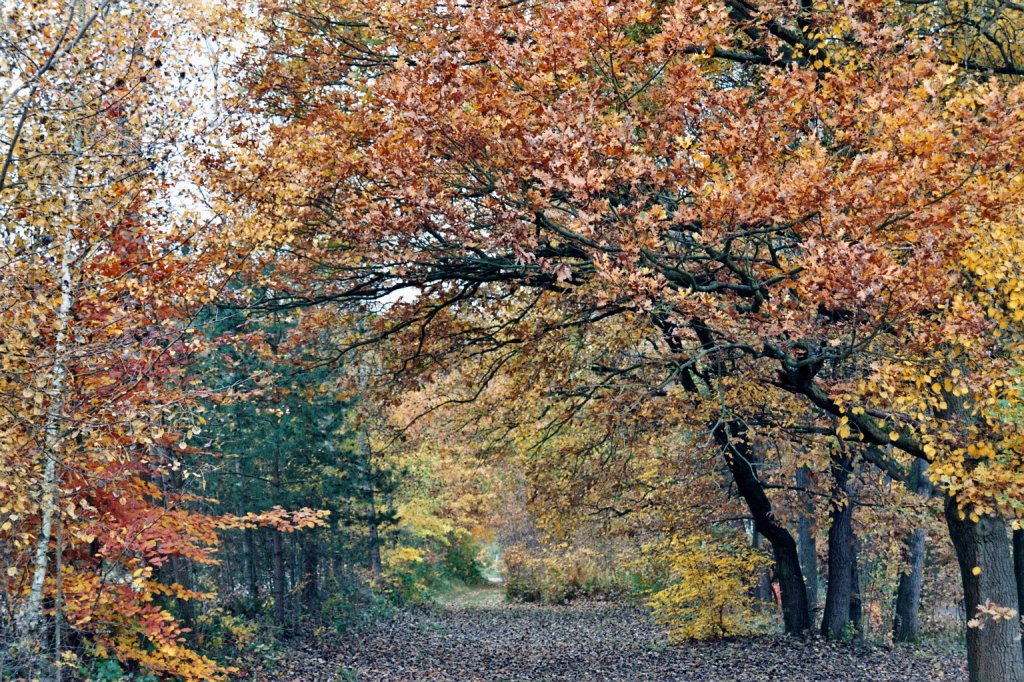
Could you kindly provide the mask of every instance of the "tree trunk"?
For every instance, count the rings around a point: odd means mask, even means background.
[[[54,682],[62,682],[63,672],[62,658],[61,654],[63,646],[62,632],[64,603],[63,594],[63,558],[64,540],[62,514],[58,509],[56,521],[55,554],[55,584],[53,638]],[[4,678],[0,674],[0,679]]]
[[[1018,617],[996,620],[989,616],[977,613],[978,607],[988,604],[1016,610],[1018,599],[1013,562],[1011,557],[1006,525],[1002,518],[989,515],[983,516],[974,523],[968,513],[963,519],[955,498],[946,499],[945,516],[957,557],[963,583],[966,612],[969,618],[978,617],[981,627],[967,626],[967,656],[970,682],[1024,682],[1024,654],[1020,641],[1020,623]]]
[[[821,628],[822,635],[828,640],[840,640],[845,633],[850,617],[850,606],[853,593],[853,569],[855,542],[853,527],[853,503],[849,496],[848,480],[852,469],[852,458],[833,460],[832,473],[836,486],[836,494],[832,501],[831,520],[828,536],[828,579],[824,611]]]
[[[712,431],[716,440],[723,448],[724,455],[740,494],[746,502],[753,518],[756,530],[772,545],[776,575],[780,586],[785,630],[787,634],[801,635],[811,628],[806,588],[800,566],[796,543],[793,537],[776,519],[772,511],[771,503],[754,471],[754,460],[750,446],[744,437],[745,426],[736,422],[715,424]]]
[[[377,519],[375,493],[371,483],[369,494],[367,520],[369,532],[369,562],[372,576],[375,582],[379,582],[382,578],[382,568],[381,551],[378,522]]]
[[[247,577],[249,597],[254,606],[259,600],[259,591],[254,534],[253,528],[245,528],[243,538],[243,544],[246,560]]]
[[[301,591],[303,574],[301,544],[297,533],[290,533],[287,537],[287,552],[288,584],[292,593],[299,591],[299,598],[291,600],[288,618],[289,622],[293,622],[301,617],[303,606]]]
[[[807,589],[808,601],[812,611],[818,608],[818,576],[816,543],[813,531],[813,522],[814,510],[813,505],[808,498],[804,506],[804,512],[798,518],[798,551],[802,571]],[[797,471],[796,481],[799,488],[806,489],[811,484],[807,467],[800,467]]]
[[[861,588],[859,562],[860,552],[860,543],[855,536],[854,540],[853,555],[851,570],[851,590],[849,606],[849,621],[852,627],[854,639],[862,641],[865,637],[863,618],[863,604],[861,596]]]
[[[359,430],[359,442],[365,479],[367,498],[368,554],[368,561],[374,583],[381,581],[382,576],[381,547],[377,514],[376,487],[373,474],[372,452],[365,426]]]
[[[274,570],[274,618],[276,626],[283,629],[286,621],[285,596],[286,592],[284,554],[282,531],[275,529],[271,529],[272,539],[272,558]],[[275,451],[272,462],[272,474],[273,496],[275,503],[279,503],[281,481],[280,474],[280,454]]]
[[[230,546],[225,542],[224,547],[225,551],[221,553],[222,558],[216,568],[215,572],[216,576],[217,592],[219,594],[225,595],[233,593],[236,575],[235,558],[234,548]]]
[[[319,564],[319,552],[313,530],[308,530],[303,537],[302,544],[302,578],[303,588],[302,593],[304,610],[306,614],[315,614],[319,606],[319,582],[318,578]]]
[[[272,529],[272,557],[274,569],[274,622],[279,628],[283,628],[286,620],[285,613],[285,593],[286,595],[284,556],[282,534],[278,529]]]
[[[760,573],[757,585],[755,589],[755,596],[759,601],[766,602],[774,602],[774,596],[771,577],[769,569],[766,567]],[[752,534],[752,548],[758,551],[761,547],[761,534],[754,530]]]
[[[915,529],[908,537],[905,542],[908,554],[908,571],[900,574],[894,617],[893,639],[897,642],[916,642],[920,636],[920,621],[919,614],[921,594],[923,585],[923,574],[925,559],[926,534],[924,529]]]
[[[895,642],[916,642],[920,636],[920,604],[923,582],[926,553],[926,531],[922,528],[917,528],[908,535],[905,541],[907,555],[907,571],[901,573],[896,599],[893,628],[893,638]],[[924,459],[916,459],[913,465],[910,484],[914,492],[928,496],[931,492],[931,485],[926,475],[928,464]]]
[[[1015,530],[1012,535],[1013,547],[1014,569],[1017,594],[1018,614],[1024,614],[1024,530]],[[1024,638],[1022,638],[1022,646],[1024,646]]]
[[[54,325],[55,331],[52,370],[48,392],[49,398],[44,429],[43,468],[40,503],[40,526],[35,545],[32,577],[28,598],[19,615],[20,626],[30,638],[38,637],[42,617],[45,581],[48,570],[49,547],[53,529],[54,513],[58,510],[60,477],[64,446],[63,442],[65,395],[71,357],[70,338],[70,322],[75,303],[74,276],[73,269],[78,258],[78,246],[74,231],[80,218],[80,203],[77,184],[77,166],[83,143],[80,131],[75,131],[66,188],[69,198],[70,213],[64,234],[58,278],[61,297]],[[84,12],[84,5],[80,5],[79,12]]]
[[[195,605],[194,601],[189,599],[176,598],[178,610],[181,616],[181,625],[190,630],[186,635],[188,641],[194,643],[194,634],[196,618]],[[171,572],[173,581],[186,590],[193,591],[193,583],[188,565],[182,558],[172,555],[170,559]]]

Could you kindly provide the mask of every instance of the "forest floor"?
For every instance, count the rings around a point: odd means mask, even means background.
[[[564,607],[506,604],[499,587],[457,593],[436,608],[404,611],[340,642],[301,637],[273,672],[258,673],[250,679],[286,682],[574,682],[578,681],[631,682],[677,681],[698,682],[923,682],[966,680],[964,662],[957,656],[902,647],[895,649],[765,637],[671,645],[662,630],[638,609],[602,603],[582,603]]]

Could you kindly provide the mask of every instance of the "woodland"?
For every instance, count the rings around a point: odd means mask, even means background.
[[[245,680],[939,680],[1024,682],[1024,4],[1004,0],[0,0],[0,680],[179,682]]]

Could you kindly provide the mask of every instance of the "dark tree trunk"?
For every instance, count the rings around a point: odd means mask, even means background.
[[[808,601],[812,611],[818,608],[818,575],[816,542],[814,536],[813,518],[814,512],[813,504],[808,497],[804,504],[804,512],[798,517],[798,550],[801,568],[807,589]],[[797,471],[796,481],[799,488],[806,489],[810,486],[810,476],[806,467],[800,467]]]
[[[863,640],[865,636],[863,621],[863,604],[861,596],[860,567],[859,569],[860,542],[854,537],[853,559],[851,569],[851,591],[849,607],[849,618],[853,631],[854,638],[858,640]]]
[[[853,503],[849,496],[848,480],[852,469],[852,458],[833,459],[832,473],[836,488],[836,493],[832,501],[831,520],[828,536],[828,578],[825,604],[821,628],[822,635],[828,640],[838,640],[842,638],[850,618],[850,606],[853,593],[853,566],[855,558],[855,540],[853,528]]]
[[[254,538],[254,530],[250,528],[245,528],[243,538],[243,544],[246,557],[246,564],[249,598],[254,605],[259,601],[259,587],[257,569],[256,554]]]
[[[281,530],[273,528],[270,532],[270,538],[273,555],[273,623],[280,628],[285,627],[285,573],[285,550],[281,535]]]
[[[289,579],[288,583],[293,591],[297,589],[300,591],[300,598],[297,600],[292,599],[292,609],[290,622],[301,616],[303,607],[303,601],[301,597],[301,589],[303,584],[304,569],[303,560],[303,550],[300,533],[291,533],[288,535],[290,548],[289,557]]]
[[[975,617],[979,605],[990,603],[1000,607],[1016,607],[1018,603],[1015,574],[1006,524],[1002,518],[990,515],[982,516],[978,522],[973,522],[969,515],[962,519],[955,498],[947,498],[945,506],[945,515],[952,542],[956,551],[964,589],[965,609],[969,619]],[[990,617],[981,615],[982,627],[967,627],[967,653],[970,682],[1024,682],[1024,655],[1020,641],[1020,624],[1018,618],[994,620]]]
[[[367,497],[367,524],[369,537],[368,556],[369,566],[373,580],[378,583],[382,579],[381,545],[379,534],[379,524],[377,512],[376,487],[373,472],[372,452],[368,436],[364,428],[359,431],[359,442],[364,468]]]
[[[920,636],[920,603],[923,586],[924,570],[926,554],[926,531],[922,528],[918,528],[908,534],[905,544],[907,555],[907,570],[900,575],[895,607],[893,629],[893,638],[895,642],[916,642]],[[917,493],[928,496],[931,492],[931,485],[926,475],[928,464],[924,459],[916,459],[912,467],[910,486]]]
[[[180,624],[190,630],[185,636],[189,642],[194,643],[194,634],[196,615],[194,600],[177,598],[176,602],[180,615]],[[176,556],[172,556],[170,562],[173,581],[186,590],[192,591],[194,585],[188,567],[184,560]]]
[[[188,569],[188,562],[181,557],[172,554],[169,561],[165,564],[161,571],[165,580],[179,585],[186,590],[193,591],[192,577]],[[188,599],[184,599],[176,597],[175,602],[180,618],[181,625],[189,630],[185,637],[190,643],[194,643],[194,631],[196,618],[195,601]],[[173,497],[182,491],[184,484],[181,472],[173,469],[168,475],[163,477],[162,483],[165,503]],[[167,448],[154,446],[158,457],[165,459],[168,455]]]
[[[908,537],[905,542],[908,554],[908,572],[904,572],[900,576],[895,607],[893,637],[895,642],[916,642],[920,636],[920,620],[919,615],[925,558],[926,532],[922,529],[915,529]]]
[[[276,529],[272,529],[272,557],[274,573],[274,620],[277,627],[283,628],[286,621],[286,609],[285,598],[286,592],[285,563],[282,532]],[[275,503],[279,503],[281,485],[280,462],[280,454],[275,451],[272,462],[272,475],[273,497]]]
[[[375,494],[372,488],[369,492],[368,509],[369,547],[369,560],[371,572],[374,580],[379,582],[382,577],[382,571],[381,550],[379,532],[379,527],[377,519]]]
[[[302,594],[305,614],[315,614],[319,606],[319,580],[318,576],[319,566],[319,551],[313,531],[306,531],[302,544],[302,562],[303,566],[302,583],[303,587]]]
[[[1024,615],[1024,530],[1014,530],[1012,535],[1013,543],[1013,549],[1014,569],[1018,603],[1018,615]],[[1022,638],[1022,646],[1024,646],[1024,638]]]
[[[745,500],[753,518],[756,530],[764,536],[772,546],[775,563],[775,573],[780,585],[785,630],[787,634],[803,635],[811,626],[806,588],[800,566],[796,542],[790,532],[779,523],[773,513],[771,504],[754,470],[754,457],[749,444],[745,438],[745,427],[737,422],[719,423],[713,427],[713,435],[722,447],[726,461],[740,494]]]
[[[761,571],[757,585],[755,589],[755,598],[764,602],[774,602],[774,595],[772,587],[771,575],[767,567]],[[752,547],[756,550],[761,549],[761,535],[755,530],[752,535]]]
[[[235,552],[231,551],[225,551],[216,571],[217,579],[217,592],[220,594],[232,594],[233,588],[236,575],[235,560]]]

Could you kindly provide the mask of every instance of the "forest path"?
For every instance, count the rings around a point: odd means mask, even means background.
[[[447,609],[460,608],[502,608],[504,604],[504,586],[500,583],[495,583],[482,587],[473,588],[457,593],[446,600],[441,600],[439,605]]]
[[[292,655],[290,664],[271,679],[292,682],[575,682],[583,680],[609,682],[825,682],[839,680],[853,682],[917,682],[967,679],[959,657],[928,654],[904,647],[896,650],[829,644],[820,641],[796,642],[779,637],[670,645],[663,631],[639,610],[617,605],[586,603],[564,607],[505,604],[499,586],[460,593],[443,606],[403,612],[341,642],[305,642]]]

